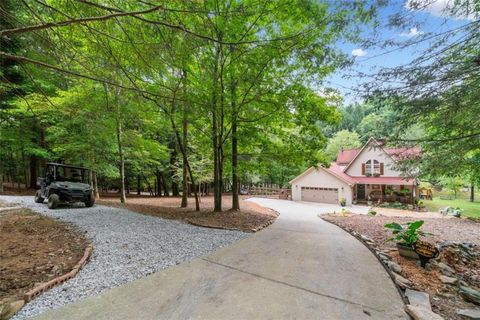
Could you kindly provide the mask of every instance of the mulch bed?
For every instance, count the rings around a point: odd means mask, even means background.
[[[123,204],[119,201],[118,196],[114,197],[110,196],[107,197],[103,196],[97,203],[109,206],[127,209],[136,212],[168,219],[180,220],[194,225],[213,228],[236,230],[240,230],[246,232],[255,232],[271,224],[277,218],[278,213],[270,209],[262,207],[252,202],[240,201],[241,210],[236,211],[227,209],[231,201],[231,196],[224,196],[223,203],[224,212],[213,212],[213,197],[201,197],[201,209],[199,212],[194,210],[194,199],[189,198],[189,206],[186,208],[180,208],[181,198],[177,197],[159,197],[137,196],[131,196],[127,198],[127,204]]]
[[[88,243],[83,234],[67,224],[32,212],[26,209],[12,211],[1,215],[0,216],[0,305],[5,302],[23,299],[23,294],[37,285],[48,281],[71,270],[83,256]]]
[[[389,252],[392,259],[402,267],[404,277],[413,283],[413,289],[429,293],[433,311],[441,315],[446,319],[464,319],[455,312],[459,309],[473,309],[479,307],[467,302],[459,296],[457,287],[443,284],[439,278],[440,273],[438,268],[432,267],[424,269],[415,261],[399,256],[394,243],[385,241],[392,235],[390,231],[384,228],[385,224],[391,222],[405,223],[417,219],[398,217],[366,216],[362,215],[348,215],[344,216],[334,215],[326,215],[322,218],[347,230],[366,236],[374,241],[374,246],[377,250]],[[445,246],[437,260],[445,263],[454,268],[456,272],[468,285],[477,290],[480,288],[480,224],[467,219],[423,219],[425,223],[421,230],[434,234],[426,241],[441,243],[470,243],[476,245],[472,250],[478,255],[471,259],[466,259],[456,247]]]

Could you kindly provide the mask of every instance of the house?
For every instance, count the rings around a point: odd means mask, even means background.
[[[395,164],[399,161],[420,156],[420,150],[416,148],[390,148],[371,137],[366,144],[361,148],[340,151],[335,162],[332,162],[329,168],[321,166],[317,168],[312,167],[290,181],[292,190],[292,200],[328,203],[339,203],[343,197],[347,205],[370,201],[380,201],[412,203],[418,194],[417,189],[417,179],[412,177],[405,177],[395,169]]]

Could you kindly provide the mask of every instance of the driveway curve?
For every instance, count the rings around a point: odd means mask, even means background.
[[[387,273],[372,253],[362,244],[343,230],[318,218],[318,213],[325,213],[318,206],[288,201],[268,199],[250,199],[261,205],[277,210],[281,214],[275,223],[266,229],[238,242],[199,259],[194,260],[113,289],[75,304],[43,314],[38,319],[250,319],[408,319],[403,310],[404,306],[401,297]]]

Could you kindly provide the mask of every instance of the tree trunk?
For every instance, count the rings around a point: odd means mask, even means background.
[[[175,141],[172,142],[174,143],[170,142],[171,153],[170,156],[170,172],[171,180],[172,192],[172,196],[179,196],[179,187],[178,183],[175,179],[175,166],[177,158],[177,149]]]
[[[474,185],[472,182],[470,192],[470,202],[474,202],[475,201],[475,197],[474,193],[475,193]]]
[[[140,176],[138,173],[137,178],[137,195],[140,195],[141,194],[140,189],[141,182],[140,180]]]
[[[117,139],[119,159],[120,163],[119,165],[120,183],[120,197],[121,203],[126,203],[125,182],[125,159],[122,138],[122,129],[118,113],[119,111],[120,110],[116,110],[116,127]],[[118,108],[118,105],[114,107]]]
[[[3,183],[3,162],[1,156],[0,159],[0,193],[3,193],[4,192]]]
[[[100,199],[100,196],[98,186],[97,176],[96,171],[93,171],[92,173],[93,187],[94,191],[94,195],[95,199]]]
[[[38,164],[37,157],[35,156],[31,156],[30,159],[30,188],[34,189],[36,188],[37,172]]]
[[[182,187],[183,191],[182,192],[182,196],[181,207],[185,209],[188,205],[188,173],[187,164],[188,158],[187,152],[188,148],[188,118],[186,104],[184,104],[183,117],[182,127],[183,135],[183,147],[184,151],[182,154]]]
[[[215,61],[212,78],[213,78],[212,95],[211,105],[212,117],[212,141],[214,164],[213,188],[214,198],[214,212],[221,212],[222,208],[222,187],[221,164],[219,144],[219,133],[217,102],[218,71],[219,61],[219,53],[218,44],[215,44],[216,48],[216,54]]]
[[[231,132],[232,156],[231,154],[232,170],[232,210],[240,210],[239,197],[239,193],[238,186],[239,188],[238,173],[238,153],[237,142],[238,144],[237,135],[237,120],[236,95],[236,85],[235,81],[232,76],[230,86],[231,84],[231,104],[232,114],[231,125],[232,127]]]

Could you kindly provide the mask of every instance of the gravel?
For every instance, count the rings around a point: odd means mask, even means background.
[[[0,200],[15,203],[39,213],[64,221],[72,223],[85,233],[94,246],[93,254],[85,267],[72,279],[44,293],[29,303],[13,318],[14,320],[25,319],[55,308],[98,294],[103,291],[140,278],[152,273],[206,254],[220,247],[226,246],[246,237],[250,234],[237,231],[220,230],[197,227],[177,221],[138,214],[128,210],[97,205],[91,208],[86,208],[81,205],[49,210],[45,204],[38,204],[33,201],[33,196],[0,196]]]

